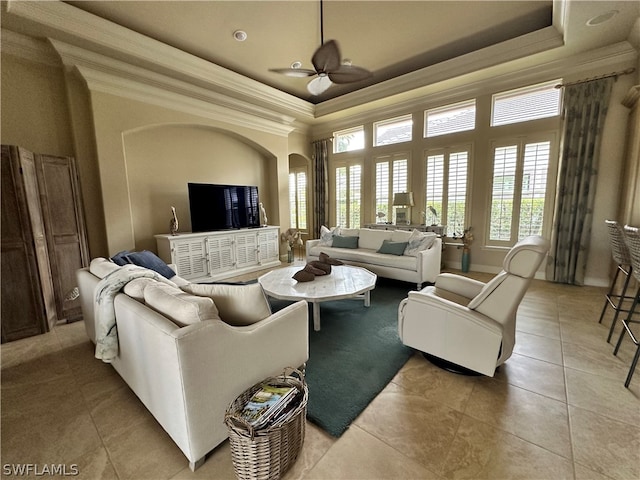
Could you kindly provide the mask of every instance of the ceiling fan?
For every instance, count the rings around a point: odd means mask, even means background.
[[[315,70],[293,67],[268,69],[270,71],[286,75],[292,77],[308,77],[317,75],[317,77],[311,80],[307,85],[307,90],[313,95],[319,95],[328,89],[333,83],[338,84],[344,84],[356,82],[363,80],[372,76],[371,72],[363,68],[352,65],[348,62],[342,62],[339,48],[336,40],[328,40],[325,44],[324,40],[323,23],[323,2],[320,0],[321,45],[314,53],[312,57],[312,63]]]

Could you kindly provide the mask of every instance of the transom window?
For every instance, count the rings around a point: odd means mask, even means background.
[[[476,103],[475,98],[467,101],[462,102],[431,109],[425,111],[425,126],[424,137],[431,137],[459,132],[473,130],[475,126]]]
[[[378,122],[374,122],[373,126],[374,146],[379,146],[393,144],[410,141],[412,140],[412,131],[413,123],[411,114]]]
[[[405,153],[377,157],[375,161],[375,210],[377,222],[389,222],[394,221],[392,218],[392,206],[394,194],[408,191],[408,155]]]
[[[506,244],[510,245],[529,235],[542,235],[545,222],[545,208],[549,192],[548,183],[548,176],[551,154],[551,138],[539,141],[522,140],[511,142],[494,143],[493,148],[493,170],[489,243],[496,245]]]
[[[557,116],[560,114],[560,98],[561,90],[554,87],[561,81],[559,80],[552,81],[496,94],[492,95],[492,109],[491,126],[498,126]]]
[[[334,149],[334,153],[340,153],[364,149],[364,126],[359,126],[340,131],[334,132],[334,139],[333,143]]]
[[[437,222],[446,226],[445,232],[449,236],[463,232],[465,225],[469,175],[470,146],[462,146],[463,147],[433,150],[428,151],[426,157],[426,205],[425,220],[427,224]],[[431,213],[430,207],[434,208],[436,214]]]

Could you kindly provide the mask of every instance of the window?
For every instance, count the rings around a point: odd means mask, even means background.
[[[560,114],[560,89],[556,89],[555,85],[561,81],[559,80],[554,81],[500,93],[492,95],[492,111],[491,126],[498,126],[556,116]]]
[[[489,242],[498,245],[505,243],[512,244],[528,235],[542,235],[545,216],[545,207],[548,188],[547,184],[550,161],[551,139],[534,142],[523,140],[493,145],[493,172]]]
[[[358,164],[336,166],[335,173],[336,225],[348,228],[359,228],[361,223],[360,211],[361,199],[362,166]]]
[[[333,143],[334,147],[334,153],[340,153],[364,149],[364,128],[362,126],[352,128],[336,132],[334,132],[334,139]]]
[[[392,210],[393,194],[408,191],[408,154],[396,154],[376,158],[375,163],[375,212],[377,216],[377,221],[381,221],[388,222],[393,221],[391,214]]]
[[[411,114],[409,114],[404,116],[373,123],[374,146],[379,146],[393,144],[410,141],[412,140],[412,129],[413,123]]]
[[[433,214],[426,212],[426,222],[431,223],[437,221],[446,227],[446,234],[450,236],[456,233],[461,233],[466,226],[465,222],[469,174],[468,176],[470,153],[470,146],[431,151],[427,152],[426,163],[426,208],[433,207],[437,213],[437,218],[432,218]]]
[[[425,111],[425,128],[424,137],[431,137],[465,131],[474,130],[475,126],[476,100],[472,99],[467,101],[436,108]]]
[[[307,230],[307,174],[305,169],[291,169],[289,176],[289,191],[290,213],[290,227],[305,231]]]

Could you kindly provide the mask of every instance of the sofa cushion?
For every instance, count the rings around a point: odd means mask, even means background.
[[[324,252],[334,258],[342,260],[348,263],[361,263],[367,269],[366,264],[384,266],[406,270],[417,271],[417,262],[415,257],[404,255],[400,256],[377,253],[375,250],[363,249],[349,249],[329,247],[322,247],[314,246],[309,252],[311,255],[318,256],[320,252]]]
[[[404,255],[417,257],[419,251],[425,250],[431,248],[434,243],[436,238],[436,234],[432,232],[420,232],[414,229],[411,235],[404,253]]]
[[[394,242],[390,240],[384,240],[381,246],[377,251],[377,252],[382,254],[403,255],[406,248],[409,242]]]
[[[170,319],[179,326],[184,326],[206,320],[221,320],[218,311],[212,299],[207,297],[203,297],[192,295],[172,286],[161,283],[156,281],[156,285],[147,285],[144,289],[144,300],[147,306]]]
[[[132,252],[124,256],[130,263],[153,270],[162,275],[167,279],[176,275],[176,273],[162,260],[152,252],[145,250],[138,252]]]
[[[332,247],[337,248],[341,248],[358,249],[358,241],[359,237],[355,236],[350,236],[334,235],[333,238]]]
[[[210,284],[193,284],[185,285],[182,290],[191,294],[211,298],[215,304],[221,318],[225,322],[232,325],[239,326],[250,325],[266,318],[271,315],[271,310],[268,301],[260,284],[259,283],[244,285]]]
[[[409,240],[413,232],[408,230],[394,230],[392,233],[391,240],[394,242],[409,242]]]
[[[377,250],[381,247],[384,240],[390,240],[392,237],[393,231],[382,230],[368,229],[362,228],[360,232],[358,244],[359,248],[364,248],[368,249]]]
[[[108,259],[100,257],[95,257],[91,262],[89,268],[90,273],[101,279],[114,271],[118,270],[120,267],[116,264]]]
[[[157,284],[157,281],[151,278],[145,277],[137,278],[130,281],[124,286],[123,290],[125,294],[134,299],[144,304],[144,291],[146,287],[151,284]]]

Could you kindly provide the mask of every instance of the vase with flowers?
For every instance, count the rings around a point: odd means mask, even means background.
[[[462,241],[462,250],[461,268],[462,272],[466,273],[469,271],[470,257],[470,247],[474,239],[472,232],[472,227],[469,227],[463,230],[462,234],[454,234],[453,237],[454,239]]]
[[[297,246],[302,247],[303,245],[302,237],[301,232],[294,228],[290,228],[281,234],[281,239],[287,243],[288,263],[292,263],[294,259],[294,248]]]

